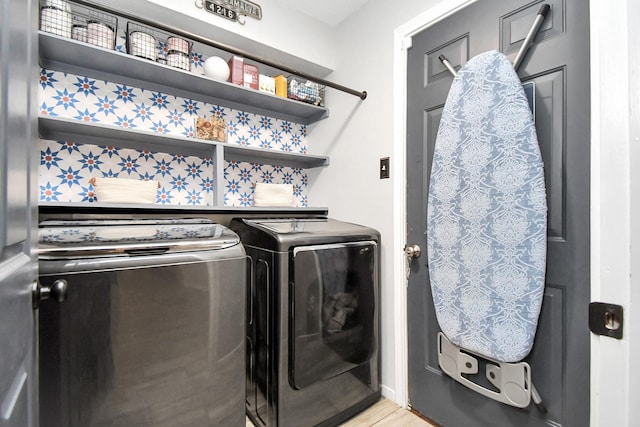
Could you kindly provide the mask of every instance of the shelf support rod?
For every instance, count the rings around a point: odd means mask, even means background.
[[[285,65],[248,52],[201,36],[197,34],[152,20],[131,15],[123,11],[111,9],[109,7],[83,0],[73,0],[73,2],[84,6],[102,11],[111,14],[117,15],[125,19],[133,21],[185,37],[190,39],[228,52],[263,64],[323,85],[358,97],[362,100],[366,99],[367,95],[367,91],[360,91],[320,78],[313,76]]]

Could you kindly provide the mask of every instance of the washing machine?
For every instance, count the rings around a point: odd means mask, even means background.
[[[156,220],[121,220],[46,221],[40,224],[39,259],[40,286],[46,290],[47,299],[39,303],[39,393],[40,426],[47,427],[134,426],[138,427],[179,426],[245,426],[245,316],[247,260],[238,236],[226,227],[204,219]]]
[[[326,218],[284,219],[237,219],[232,220],[229,227],[238,234],[251,261],[248,287],[246,412],[257,427],[336,426],[380,399],[379,330],[379,233],[372,228]]]

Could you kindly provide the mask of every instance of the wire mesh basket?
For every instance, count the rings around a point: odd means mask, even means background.
[[[64,0],[40,0],[40,30],[108,49],[115,49],[116,36],[118,25],[118,18],[114,15],[102,11]]]
[[[295,76],[289,76],[287,79],[287,94],[288,98],[319,106],[324,106],[325,86],[318,83]]]
[[[162,31],[156,28],[144,25],[130,20],[127,24],[127,53],[136,56],[154,61],[189,71],[191,58],[192,42],[176,35]]]
[[[127,22],[126,45],[127,53],[138,57],[155,61],[160,57],[164,57],[159,50],[159,40],[166,37],[157,30],[157,29],[133,22]]]

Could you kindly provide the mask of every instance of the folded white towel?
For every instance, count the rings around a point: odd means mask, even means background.
[[[285,207],[294,206],[295,202],[293,192],[293,185],[289,184],[278,184],[256,183],[254,195],[254,206],[263,207]]]
[[[117,203],[156,203],[157,191],[159,185],[157,181],[145,181],[133,179],[119,178],[93,178],[92,182],[94,186],[97,201],[102,203],[106,202]]]

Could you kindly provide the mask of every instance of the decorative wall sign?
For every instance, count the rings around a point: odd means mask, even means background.
[[[196,0],[195,4],[198,8],[202,8],[211,13],[239,23],[243,25],[245,24],[244,18],[248,16],[258,20],[262,20],[262,12],[261,8],[258,4],[245,0]]]
[[[261,21],[262,15],[261,7],[255,3],[245,0],[218,0],[218,2],[227,7],[237,11],[241,15],[248,16]]]
[[[228,19],[233,21],[237,21],[237,15],[236,11],[223,6],[210,0],[206,0],[204,4],[204,8],[209,12],[214,14]]]

